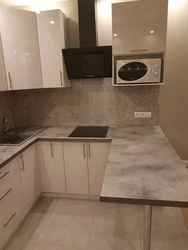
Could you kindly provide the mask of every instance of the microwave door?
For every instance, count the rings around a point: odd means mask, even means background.
[[[119,68],[118,72],[118,76],[121,80],[121,82],[128,83],[143,82],[144,75],[145,76],[146,76],[148,72],[148,68],[147,65],[142,62],[138,62],[134,61],[136,62],[123,63],[123,65]]]

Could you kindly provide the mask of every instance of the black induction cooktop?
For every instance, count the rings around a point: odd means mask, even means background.
[[[107,134],[108,130],[109,127],[105,126],[79,126],[68,136],[71,137],[83,137],[100,138],[105,138]]]

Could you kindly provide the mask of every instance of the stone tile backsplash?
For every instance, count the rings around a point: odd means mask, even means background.
[[[7,117],[9,121],[10,126],[14,126],[13,116],[12,101],[13,103],[12,93],[8,92],[0,92],[0,133],[2,130],[2,121],[3,117]]]
[[[73,125],[108,125],[112,126],[137,125],[158,125],[159,119],[159,93],[160,87],[156,86],[126,87],[112,87],[112,79],[99,79],[95,80],[76,80],[72,82],[72,88],[62,89],[49,89],[33,90],[17,91],[13,93],[13,107],[14,121],[16,125],[28,126],[50,126]],[[152,111],[152,119],[134,119],[134,111]]]

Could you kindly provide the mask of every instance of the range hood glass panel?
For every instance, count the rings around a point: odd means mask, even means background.
[[[63,49],[63,53],[69,79],[76,79],[93,78],[97,78],[112,77],[112,46],[102,46],[100,47],[85,48],[69,49]]]

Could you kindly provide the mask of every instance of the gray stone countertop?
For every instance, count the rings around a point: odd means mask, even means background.
[[[143,126],[134,126],[136,127],[113,128],[109,128],[108,133],[106,138],[100,140],[105,141],[111,141],[111,147],[106,169],[105,176],[100,199],[106,202],[118,202],[123,203],[153,205],[176,206],[188,207],[188,172],[185,166],[173,148],[160,128],[161,127]],[[24,143],[18,146],[0,146],[0,168],[23,151],[33,143],[38,140],[52,139],[71,140],[99,140],[95,138],[68,138],[68,136],[75,128],[75,126],[68,126],[64,127],[34,128],[27,128],[22,134],[28,134],[33,136]]]
[[[135,204],[180,207],[188,207],[188,171],[183,163],[167,139],[160,127],[142,127],[130,127],[109,129],[108,135],[112,137],[112,141],[103,184],[100,200],[106,202],[111,202]]]

